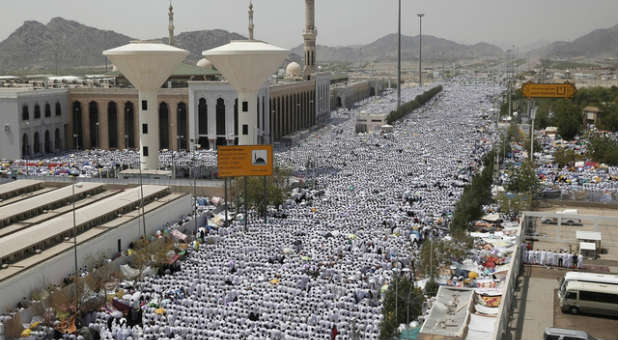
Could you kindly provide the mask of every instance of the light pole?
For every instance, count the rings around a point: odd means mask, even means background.
[[[144,240],[145,242],[147,238],[146,229],[146,223],[145,219],[144,200],[143,184],[142,173],[142,165],[144,164],[141,159],[140,157],[138,160],[140,164],[139,165],[139,180],[141,195],[141,202],[142,220],[143,226]]]
[[[534,102],[532,102],[531,113],[531,128],[530,132],[531,140],[530,157],[531,161],[534,161],[534,137],[535,127],[534,125],[536,113],[536,109],[534,106]]]
[[[76,169],[71,169],[70,174],[73,178],[72,185],[72,206],[73,228],[73,237],[74,259],[74,286],[75,302],[76,314],[79,309],[78,283],[78,275],[79,275],[78,271],[77,250],[77,242],[76,235],[77,237],[76,222],[76,218],[75,195],[75,189],[76,179],[79,174]]]
[[[196,180],[197,176],[196,165],[196,153],[200,146],[199,144],[196,144],[193,156],[193,179],[194,177],[193,185],[194,207],[193,206],[194,214],[194,218],[195,230],[196,236],[198,232],[197,217],[197,206],[196,185]]]
[[[95,146],[96,148],[100,148],[99,135],[99,131],[100,123],[98,121],[95,123],[96,127],[96,133]]]
[[[419,18],[419,88],[423,88],[422,79],[422,19],[424,15],[423,13],[416,14]]]
[[[398,3],[398,52],[397,75],[397,80],[398,78],[397,87],[397,109],[398,111],[401,105],[401,0],[399,0]]]

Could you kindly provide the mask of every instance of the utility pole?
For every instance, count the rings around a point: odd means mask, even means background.
[[[398,78],[397,87],[397,109],[398,111],[401,105],[401,0],[399,0],[398,3],[399,7],[398,8],[398,52],[397,75],[397,80]]]
[[[424,15],[423,13],[416,14],[419,18],[419,88],[423,88],[422,77],[422,19]]]

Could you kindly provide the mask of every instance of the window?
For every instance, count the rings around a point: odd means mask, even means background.
[[[24,105],[22,108],[22,120],[29,120],[29,109],[27,105]]]
[[[143,156],[148,157],[149,155],[149,151],[147,146],[144,146],[143,149]]]
[[[61,116],[62,112],[61,105],[59,102],[56,102],[55,107],[55,115],[57,116]]]
[[[142,127],[142,133],[144,134],[148,134],[148,124],[143,124]]]
[[[243,101],[242,106],[242,111],[244,112],[248,112],[248,103],[247,101]]]
[[[570,299],[574,300],[578,297],[577,296],[576,292],[567,292],[566,297],[566,299]]]
[[[41,115],[41,112],[39,104],[35,104],[34,111],[34,119],[40,119]]]
[[[118,239],[117,242],[118,252],[121,252],[122,251],[121,244],[121,239]]]
[[[142,100],[142,110],[148,110],[148,107],[147,100]]]
[[[245,124],[243,126],[243,135],[248,135],[248,126],[249,125]]]
[[[605,303],[609,303],[618,304],[618,295],[614,294],[601,293],[597,292],[585,291],[580,291],[579,296],[580,294],[580,300],[584,301],[588,301]]]
[[[46,103],[45,106],[45,113],[44,113],[46,118],[49,117],[51,117],[51,107],[49,103]]]

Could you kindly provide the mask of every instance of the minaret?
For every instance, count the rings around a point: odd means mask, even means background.
[[[303,33],[304,43],[304,50],[305,54],[304,58],[305,62],[304,69],[304,75],[305,79],[311,79],[311,73],[313,73],[315,69],[316,59],[315,60],[317,31],[315,25],[315,0],[305,0],[306,6],[306,23],[305,32]]]
[[[248,26],[249,32],[249,40],[254,40],[254,19],[253,21],[254,16],[254,12],[253,7],[252,0],[250,0],[249,3],[249,28]]]
[[[174,32],[175,28],[174,25],[174,15],[172,3],[170,0],[169,13],[168,12],[169,20],[169,27],[168,25],[169,33],[169,45],[172,46],[174,45]]]

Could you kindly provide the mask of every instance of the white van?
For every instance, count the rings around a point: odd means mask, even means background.
[[[560,283],[560,287],[558,292],[559,298],[566,291],[566,287],[569,282],[576,281],[605,284],[618,285],[618,275],[614,274],[608,274],[590,273],[584,272],[570,271],[565,274]]]
[[[565,293],[560,299],[560,307],[563,312],[569,312],[576,314],[581,312],[593,314],[600,314],[605,315],[618,316],[618,285],[603,284],[575,281],[567,283]]]

